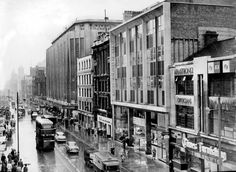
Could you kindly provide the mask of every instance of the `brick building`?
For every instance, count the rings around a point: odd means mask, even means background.
[[[234,17],[236,13],[235,6],[233,6],[232,1],[216,1],[208,0],[204,1],[188,0],[182,0],[178,1],[172,0],[168,0],[156,4],[143,10],[143,12],[134,17],[111,30],[110,35],[110,55],[111,99],[114,127],[114,133],[115,139],[119,140],[122,136],[126,135],[130,138],[134,137],[134,146],[145,150],[148,155],[155,149],[157,158],[162,159],[168,163],[169,155],[168,149],[169,145],[168,136],[168,126],[176,126],[173,116],[174,112],[171,108],[171,99],[170,95],[172,88],[170,84],[170,67],[173,63],[187,60],[190,56],[194,54],[210,44],[214,41],[211,34],[205,33],[216,32],[218,35],[217,41],[228,39],[235,35],[236,21]],[[191,122],[187,122],[189,126],[182,126],[181,130],[196,133],[200,131],[194,113],[189,114]],[[206,35],[210,39],[205,39]]]
[[[113,137],[112,128],[112,117],[110,95],[110,68],[109,57],[110,59],[109,50],[109,34],[105,33],[102,33],[94,43],[92,49],[93,49],[93,53],[92,57],[94,66],[93,80],[94,92],[93,102],[94,108],[95,122],[97,127],[101,134],[105,135],[109,137]]]

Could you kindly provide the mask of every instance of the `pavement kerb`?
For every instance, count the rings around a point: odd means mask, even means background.
[[[64,131],[68,132],[69,133],[74,137],[85,144],[89,147],[92,147],[96,149],[97,150],[99,150],[92,145],[87,143],[82,139],[77,136],[71,131],[68,130],[64,127],[60,126],[58,127]],[[128,172],[130,172],[128,169],[122,166],[122,162],[121,165],[121,167],[119,167]]]

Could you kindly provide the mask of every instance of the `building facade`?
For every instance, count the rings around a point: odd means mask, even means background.
[[[104,31],[113,27],[121,22],[116,20],[112,20],[106,21],[97,19],[95,20],[89,19],[87,20],[77,20],[53,41],[51,47],[47,48],[46,69],[47,79],[46,83],[47,87],[47,99],[52,102],[62,111],[66,113],[67,115],[71,115],[71,111],[77,109],[77,71],[77,59],[82,58],[91,54],[91,47],[93,42],[96,38],[99,32],[104,32]]]
[[[110,95],[110,64],[109,59],[110,61],[109,48],[109,34],[105,33],[102,33],[94,43],[92,49],[93,49],[93,53],[92,57],[94,66],[93,81],[94,90],[93,94],[94,94],[93,100],[95,120],[96,125],[99,132],[99,134],[109,137],[113,137],[112,118]]]
[[[236,55],[230,55],[232,56],[227,56],[212,58],[209,56],[194,58],[194,60],[188,62],[176,63],[171,70],[172,81],[171,83],[173,90],[171,96],[172,103],[171,107],[172,111],[170,133],[170,159],[171,157],[175,169],[202,171],[226,171],[235,169],[236,144],[235,135],[235,83]]]
[[[204,36],[207,30],[216,31],[219,35],[218,39],[222,40],[234,35],[236,26],[234,19],[226,16],[235,15],[235,9],[232,5],[215,1],[203,1],[205,2],[183,0],[178,2],[174,1],[165,1],[145,9],[142,13],[125,22],[111,30],[110,35],[110,54],[111,100],[113,116],[114,133],[115,139],[119,140],[123,136],[127,134],[129,138],[134,137],[134,146],[149,153],[156,152],[156,158],[162,159],[168,162],[169,156],[168,126],[173,119],[170,114],[174,113],[171,109],[171,97],[170,72],[169,68],[173,63],[183,61],[206,46],[209,42],[204,42]],[[197,124],[189,114],[188,121],[183,124],[186,130],[192,129],[198,131]],[[190,105],[189,112],[193,113]],[[181,103],[179,109],[181,114]]]
[[[81,127],[88,130],[89,132],[91,131],[89,130],[94,128],[94,117],[92,111],[93,113],[93,73],[92,75],[93,64],[91,55],[78,59],[77,60],[77,71],[78,91],[78,117],[80,127]]]
[[[41,67],[37,66],[35,67],[31,67],[30,71],[32,78],[32,91],[33,97],[44,98],[45,98],[46,94],[46,79],[45,72],[46,74],[46,69],[45,67]]]

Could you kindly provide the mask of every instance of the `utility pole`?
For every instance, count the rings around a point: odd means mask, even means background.
[[[106,23],[108,19],[108,17],[106,15],[106,9],[104,10],[105,16],[104,18],[105,22],[105,33],[107,33],[107,23]]]
[[[20,153],[19,148],[19,119],[18,112],[19,102],[18,91],[17,94],[17,112],[16,116],[17,124],[17,152],[19,157],[19,151]]]
[[[220,95],[218,98],[218,117],[219,115],[218,122],[218,126],[219,128],[218,133],[219,131],[218,136],[219,134],[218,139],[218,145],[219,149],[218,147],[219,151],[219,161],[217,167],[218,168],[217,171],[221,171],[222,160],[221,155],[221,119],[222,113],[221,115],[222,111],[221,113],[221,108]]]

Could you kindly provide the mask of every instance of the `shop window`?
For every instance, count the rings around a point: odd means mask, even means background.
[[[180,126],[185,128],[194,129],[194,109],[193,107],[185,106],[178,106],[177,104],[176,109],[176,114],[177,126]]]
[[[193,95],[193,76],[179,76],[175,78],[176,84],[176,94],[179,95]]]
[[[209,92],[209,96],[217,96],[234,97],[236,95],[235,92],[236,90],[235,85],[236,77],[235,79],[234,74],[211,74],[210,76],[209,74],[208,88]]]
[[[151,112],[151,123],[153,124],[157,124],[157,113]]]

